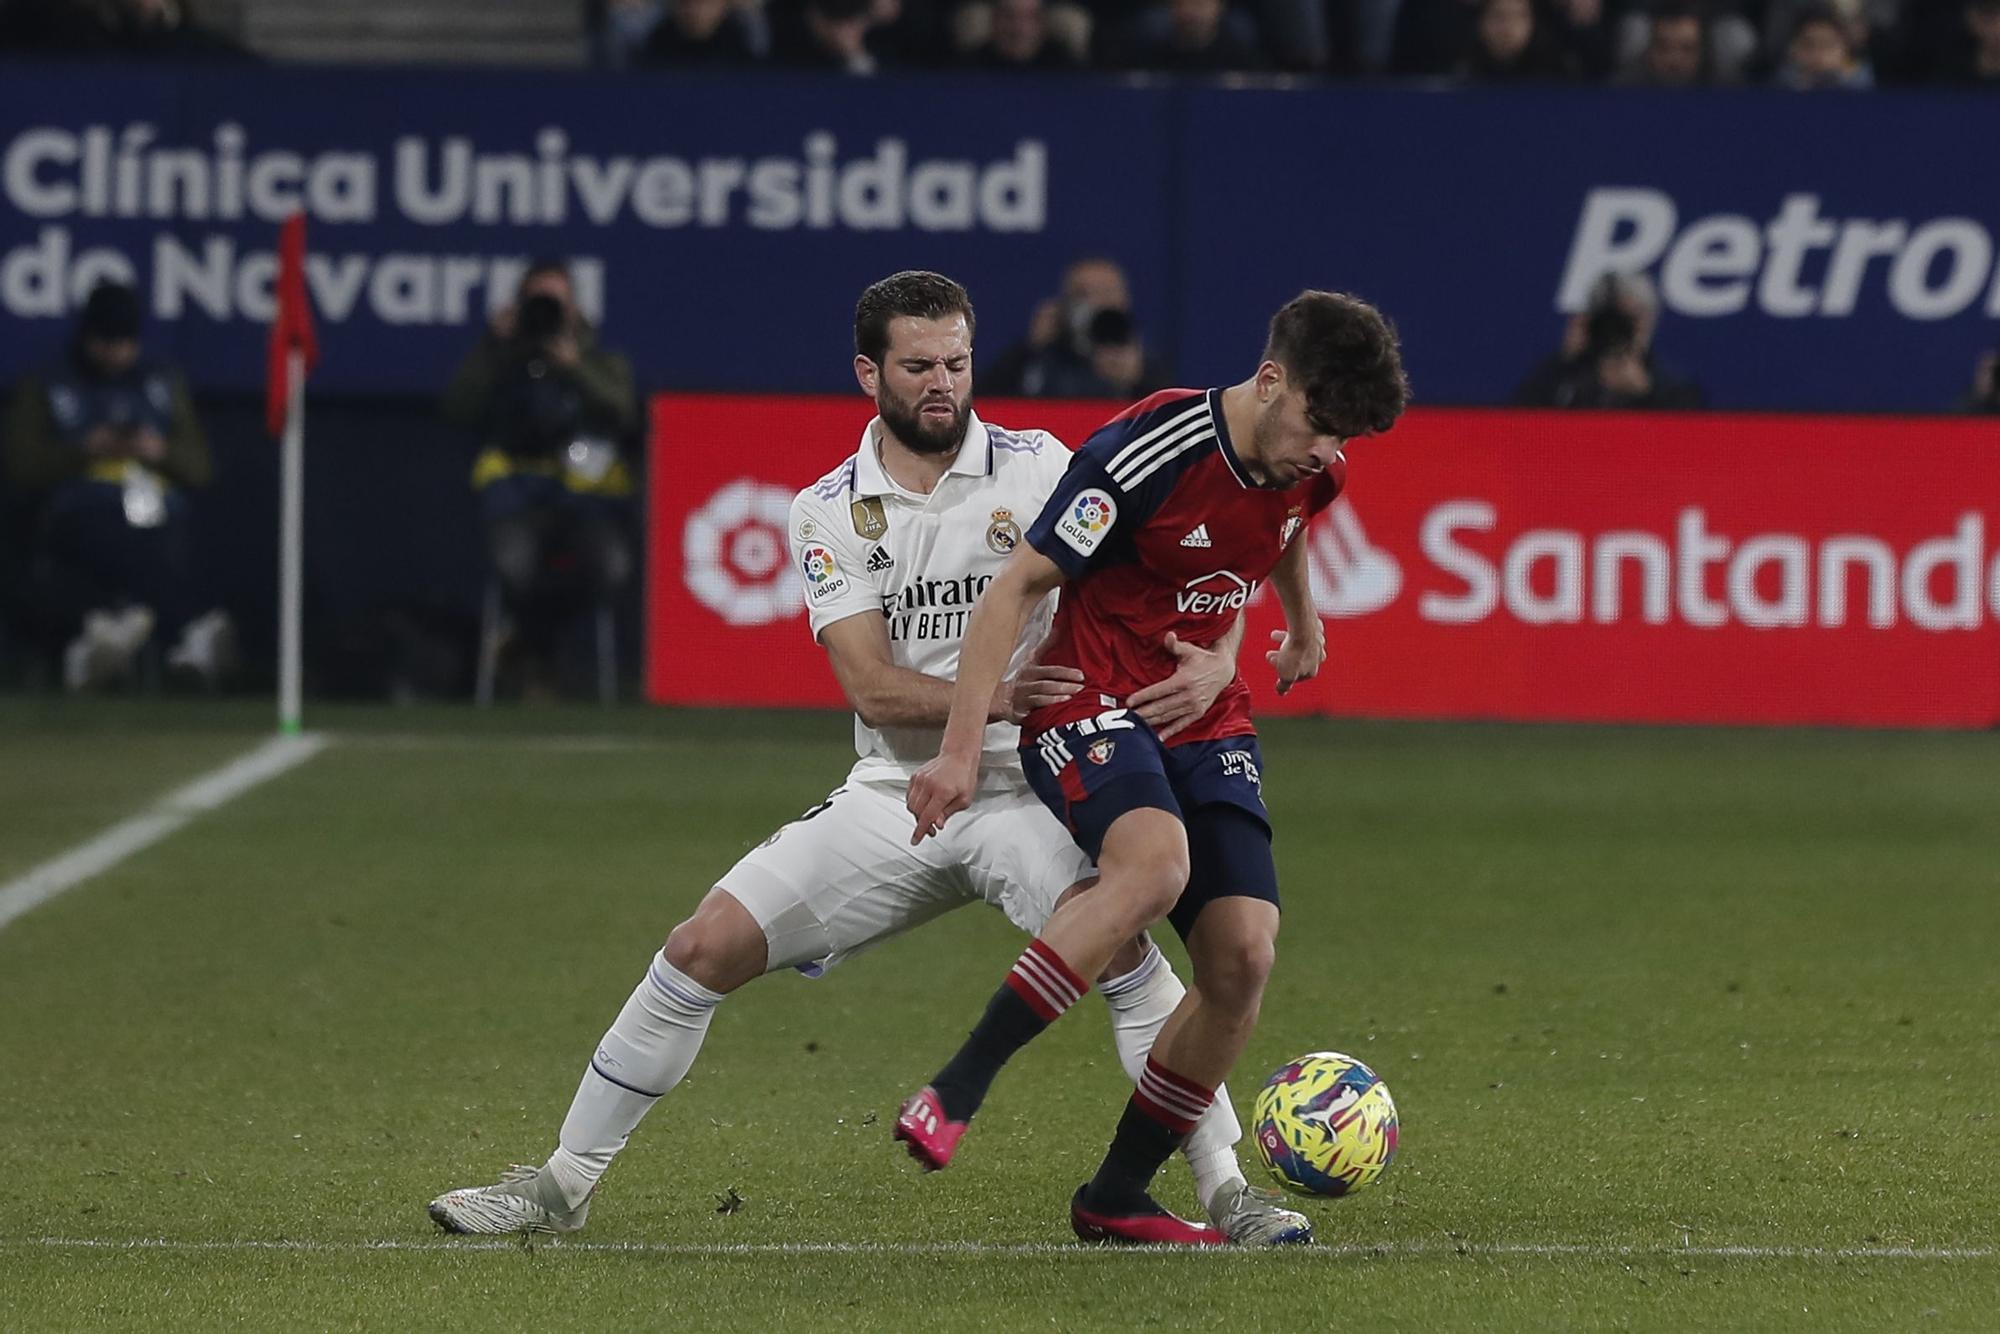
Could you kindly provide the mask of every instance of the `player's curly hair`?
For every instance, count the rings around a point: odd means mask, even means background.
[[[964,316],[969,337],[977,325],[968,291],[952,279],[931,271],[912,270],[895,273],[870,285],[862,294],[856,306],[854,332],[856,352],[879,365],[887,352],[889,340],[888,325],[896,318],[910,316],[934,320],[956,314]]]
[[[1278,363],[1304,391],[1308,423],[1321,433],[1346,438],[1382,433],[1391,427],[1409,403],[1410,387],[1401,362],[1398,336],[1392,324],[1368,302],[1346,294],[1308,289],[1282,307],[1272,319],[1263,359]]]

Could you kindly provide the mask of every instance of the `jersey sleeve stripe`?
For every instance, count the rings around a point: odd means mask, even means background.
[[[1137,487],[1149,477],[1174,460],[1202,446],[1215,444],[1216,438],[1212,429],[1202,431],[1162,452],[1157,453],[1126,478],[1118,479],[1121,487],[1129,492]]]
[[[1106,468],[1114,473],[1139,453],[1143,452],[1163,436],[1184,426],[1199,415],[1205,415],[1207,406],[1206,397],[1202,396],[1185,410],[1175,414],[1129,443],[1112,458]]]
[[[1186,441],[1204,434],[1213,434],[1212,427],[1205,414],[1190,421],[1173,433],[1161,438],[1142,452],[1132,456],[1128,450],[1123,462],[1115,460],[1107,472],[1123,487],[1130,485],[1127,479],[1145,470],[1152,460],[1169,455]]]

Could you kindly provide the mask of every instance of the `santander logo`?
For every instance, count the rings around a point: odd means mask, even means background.
[[[1333,618],[1356,617],[1377,611],[1392,603],[1402,588],[1402,570],[1392,554],[1370,543],[1354,507],[1346,497],[1339,498],[1315,521],[1305,535],[1313,601],[1322,616]]]
[[[1930,632],[1973,631],[2000,617],[2000,547],[1989,545],[1986,516],[1963,511],[1948,530],[1900,545],[1864,532],[1815,536],[1779,531],[1732,533],[1715,526],[1702,506],[1681,507],[1669,532],[1619,528],[1595,532],[1551,526],[1505,531],[1491,501],[1456,497],[1430,506],[1419,522],[1415,546],[1423,559],[1415,612],[1427,623],[1470,626],[1500,615],[1531,625],[1639,623],[1713,628],[1735,625],[1761,630],[1913,627]],[[1352,505],[1344,497],[1313,523],[1305,537],[1315,606],[1327,618],[1351,618],[1378,612],[1397,601],[1406,579],[1396,556],[1369,540]]]

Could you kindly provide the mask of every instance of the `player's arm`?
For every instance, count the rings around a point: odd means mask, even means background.
[[[1184,642],[1170,631],[1163,643],[1178,663],[1172,676],[1139,690],[1126,699],[1126,706],[1138,712],[1164,742],[1204,716],[1222,691],[1237,675],[1236,661],[1244,633],[1245,618],[1240,612],[1219,640],[1206,649]]]
[[[1316,676],[1326,656],[1324,627],[1312,599],[1305,541],[1294,540],[1282,554],[1269,580],[1283,609],[1287,630],[1271,632],[1278,647],[1265,655],[1276,671],[1278,693],[1283,695],[1296,683]]]
[[[913,844],[941,828],[947,817],[966,807],[977,784],[986,715],[1027,619],[1037,605],[1064,581],[1063,570],[1033,546],[1024,543],[1016,549],[975,604],[961,649],[957,679],[939,756],[917,772],[910,785],[906,803],[916,820]]]
[[[893,662],[886,620],[879,612],[865,611],[825,625],[819,636],[835,675],[853,710],[869,727],[937,727],[947,723],[953,702],[954,682],[901,667]],[[1029,711],[1069,697],[1078,687],[1082,674],[1073,669],[1030,665],[999,683],[992,695],[983,721],[1017,721]]]

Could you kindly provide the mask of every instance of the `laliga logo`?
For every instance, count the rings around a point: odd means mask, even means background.
[[[1370,543],[1351,502],[1342,496],[1306,531],[1307,562],[1314,604],[1321,615],[1329,618],[1357,617],[1381,610],[1394,600],[1402,586],[1402,572],[1392,554]]]
[[[683,579],[692,596],[731,625],[751,626],[767,624],[797,615],[804,607],[800,585],[789,573],[785,535],[793,494],[784,488],[743,478],[724,485],[687,519],[683,532]],[[806,553],[808,563],[817,550]]]
[[[1103,529],[1110,519],[1110,507],[1106,500],[1095,493],[1085,493],[1077,501],[1074,507],[1074,515],[1077,522],[1085,531],[1093,534]]]

